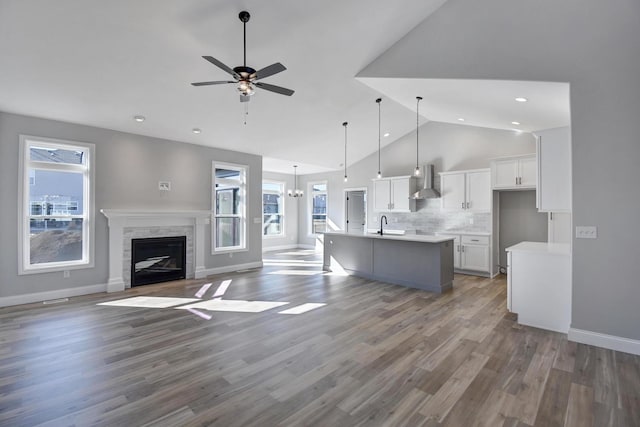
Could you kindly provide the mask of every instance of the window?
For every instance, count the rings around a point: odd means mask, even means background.
[[[319,183],[310,183],[309,185],[310,205],[311,219],[310,226],[311,234],[323,234],[327,229],[327,186],[326,182],[321,182]]]
[[[284,183],[279,182],[263,181],[263,237],[276,236],[280,237],[284,236]]]
[[[93,172],[92,167],[94,148],[92,144],[56,140],[45,138],[20,136],[21,151],[20,222],[19,273],[23,274],[93,267],[93,244],[92,240],[93,218]]]
[[[213,167],[214,172],[213,177],[214,194],[213,199],[214,222],[213,231],[213,252],[240,250],[245,250],[246,208],[246,183],[247,167],[235,165],[218,163],[214,162]]]

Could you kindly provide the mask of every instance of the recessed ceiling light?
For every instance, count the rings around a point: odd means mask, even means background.
[[[385,137],[389,137],[390,135],[390,133],[388,132],[383,135]]]
[[[528,101],[528,99],[523,97],[517,97],[516,96],[515,101],[520,102],[522,102],[523,103]]]
[[[139,122],[144,122],[146,118],[144,116],[140,115],[137,115],[133,117],[134,121]]]
[[[466,120],[463,118],[459,118],[456,120],[463,122]]]
[[[199,134],[201,133],[201,129],[197,128],[193,128],[192,131],[195,134]]]
[[[521,123],[516,121],[512,121],[511,124],[516,125],[516,126],[521,124]]]

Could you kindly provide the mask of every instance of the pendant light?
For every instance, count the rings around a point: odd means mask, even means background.
[[[293,190],[289,189],[288,192],[288,196],[297,198],[303,196],[303,191],[298,189],[297,184],[297,165],[294,165],[294,188]]]
[[[416,100],[417,100],[416,105],[416,166],[414,172],[415,177],[420,175],[419,158],[419,107],[419,103],[423,98],[417,95]]]
[[[344,173],[344,182],[348,182],[347,171],[347,130],[348,122],[344,122],[342,125],[344,126]]]
[[[380,138],[381,132],[381,104],[382,98],[379,98],[375,100],[378,105],[378,167],[377,178],[381,178],[382,177],[381,170],[381,136]]]

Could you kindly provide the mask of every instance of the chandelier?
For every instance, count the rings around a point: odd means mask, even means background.
[[[297,198],[303,196],[303,191],[298,189],[297,186],[297,165],[294,165],[294,188],[293,190],[289,189],[288,192],[288,196]]]

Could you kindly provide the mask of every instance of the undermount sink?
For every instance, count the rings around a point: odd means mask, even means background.
[[[384,235],[405,235],[406,231],[404,230],[403,230],[384,229],[383,231]],[[367,232],[369,234],[379,234],[379,229],[368,229]]]

